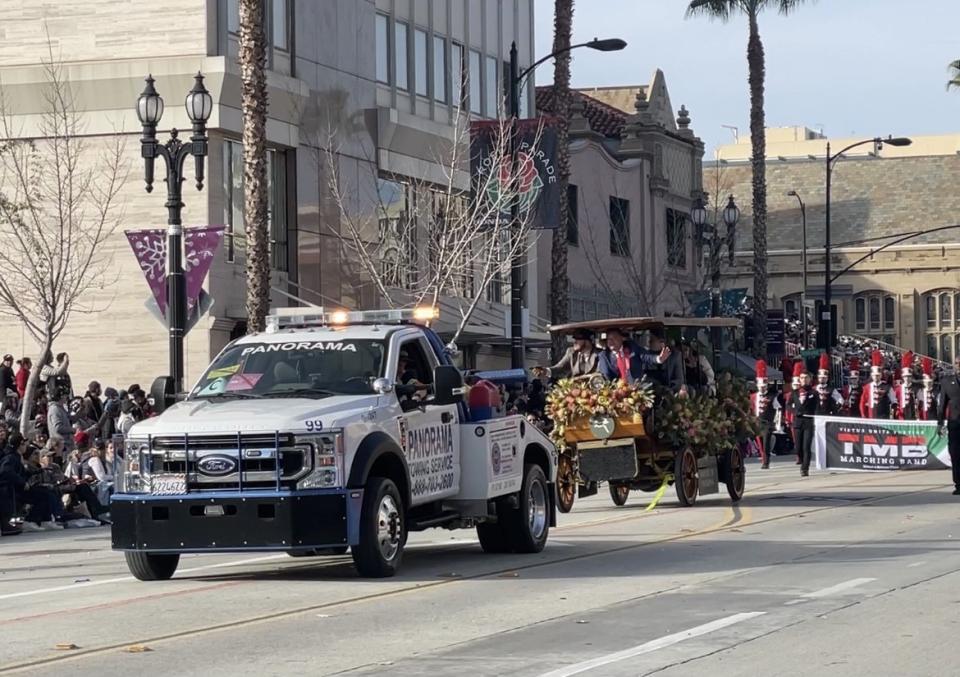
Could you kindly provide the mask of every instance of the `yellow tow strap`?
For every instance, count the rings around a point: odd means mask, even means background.
[[[673,475],[668,473],[664,477],[661,485],[655,494],[653,498],[645,510],[647,512],[653,510],[661,499],[668,488],[669,482],[673,480]]]

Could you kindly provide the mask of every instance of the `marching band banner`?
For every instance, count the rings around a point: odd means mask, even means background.
[[[859,471],[932,470],[947,469],[951,467],[946,435],[937,435],[937,421],[905,421],[815,416],[815,452],[818,469]]]

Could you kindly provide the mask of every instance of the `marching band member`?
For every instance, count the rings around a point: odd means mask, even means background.
[[[931,420],[936,420],[937,412],[937,400],[934,389],[933,365],[932,360],[928,357],[924,357],[921,363],[923,375],[922,378],[922,387],[917,393],[917,405],[916,407],[917,419],[922,421]]]
[[[890,419],[891,406],[895,407],[897,403],[891,388],[883,380],[883,360],[881,351],[875,349],[871,356],[871,381],[863,390],[860,401],[860,413],[863,418],[876,419]]]
[[[802,477],[808,476],[812,453],[815,425],[814,416],[820,398],[812,386],[812,379],[810,373],[803,368],[803,363],[799,361],[795,367],[795,374],[799,372],[800,384],[791,397],[790,405],[793,411],[793,427],[800,459]],[[829,402],[830,398],[825,394],[825,399]]]
[[[836,414],[843,402],[842,395],[835,389],[830,388],[829,384],[831,372],[829,354],[825,352],[821,352],[819,359],[819,363],[817,377],[817,391],[825,390],[836,405],[833,413]]]
[[[801,376],[805,371],[803,359],[799,359],[792,364],[792,375],[790,391],[784,395],[787,411],[787,419],[791,434],[791,437],[797,457],[796,465],[800,465],[802,461],[802,453],[800,445],[800,441],[797,436],[797,427],[800,422],[796,418],[795,398],[801,385]],[[786,371],[783,378],[786,382]]]
[[[848,385],[844,386],[841,393],[842,400],[841,415],[851,417],[858,415],[862,388],[860,382],[860,366],[858,357],[852,357],[850,361],[848,379]]]
[[[901,361],[901,378],[900,382],[894,389],[894,395],[897,401],[897,417],[901,420],[915,420],[917,416],[916,407],[916,396],[913,385],[912,376],[912,369],[914,358],[913,353],[909,351],[903,354]]]
[[[782,409],[779,395],[775,392],[775,388],[769,383],[767,376],[767,363],[763,360],[758,360],[756,364],[756,379],[757,391],[751,394],[751,402],[753,413],[759,420],[761,424],[761,435],[758,439],[761,457],[761,469],[769,469],[770,455],[774,447],[773,438],[775,425],[774,421],[777,412]]]

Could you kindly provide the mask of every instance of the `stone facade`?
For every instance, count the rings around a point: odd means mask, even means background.
[[[960,134],[936,137],[914,137],[910,147],[875,149],[871,143],[834,162],[831,203],[832,273],[856,264],[833,283],[831,296],[838,305],[840,332],[868,335],[917,351],[948,359],[960,348],[960,324],[956,324],[955,289],[960,289],[960,227],[892,244],[898,236],[945,226],[960,225]],[[795,190],[806,204],[808,299],[822,299],[824,283],[825,157],[827,138],[801,128],[802,134],[787,130],[770,130],[767,169],[769,276],[769,304],[798,310],[802,281],[802,218],[797,198],[786,194]],[[718,160],[704,166],[704,188],[714,199],[734,195],[743,213],[737,229],[737,266],[724,272],[725,287],[748,287],[752,285],[749,140],[717,149]],[[832,154],[859,139],[830,140]],[[951,310],[941,319],[940,294],[949,294]],[[927,318],[927,300],[935,296],[934,318]],[[893,246],[872,255],[873,250],[888,243]],[[871,303],[879,307],[879,315],[871,317]]]
[[[681,313],[686,307],[686,293],[699,287],[702,270],[698,267],[687,216],[701,188],[703,145],[691,129],[689,115],[684,107],[677,113],[672,106],[663,72],[657,69],[648,85],[617,88],[585,88],[575,92],[570,130],[571,184],[577,188],[576,236],[568,246],[568,274],[570,281],[570,320]],[[537,245],[538,306],[547,309],[551,270],[550,237],[544,236]],[[627,202],[629,213],[629,234],[626,250],[616,251],[610,236],[613,199]],[[538,106],[549,114],[553,95],[548,87],[538,91]]]

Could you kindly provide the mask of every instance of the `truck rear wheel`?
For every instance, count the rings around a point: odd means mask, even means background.
[[[360,521],[360,543],[350,549],[357,571],[364,577],[378,578],[391,577],[397,573],[402,559],[403,549],[406,539],[403,503],[397,485],[388,478],[370,477],[364,492]]]
[[[533,464],[526,464],[523,481],[518,498],[518,508],[504,511],[500,518],[500,523],[512,546],[512,550],[518,553],[536,553],[543,550],[549,534],[550,508],[546,478],[540,466]]]
[[[172,577],[178,566],[180,554],[154,554],[137,551],[126,551],[125,558],[128,568],[135,578],[142,581],[168,580]]]

